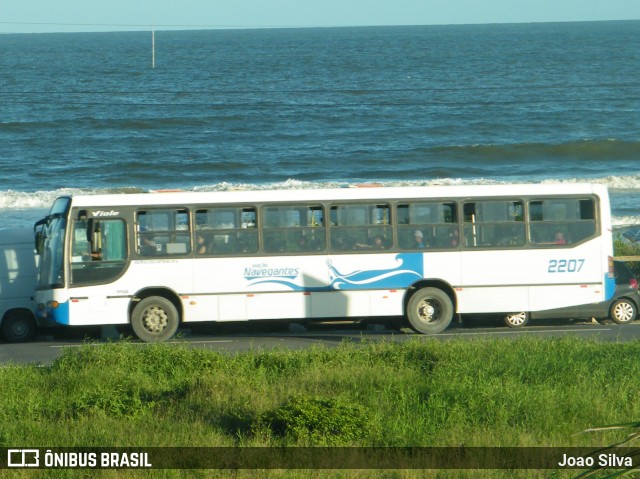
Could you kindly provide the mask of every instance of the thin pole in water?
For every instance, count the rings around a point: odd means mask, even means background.
[[[152,68],[155,69],[155,28],[152,28]]]

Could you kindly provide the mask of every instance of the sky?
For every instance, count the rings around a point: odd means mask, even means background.
[[[21,33],[140,30],[184,29],[310,27],[467,24],[624,20],[640,20],[640,0],[99,0],[0,0],[0,33]]]

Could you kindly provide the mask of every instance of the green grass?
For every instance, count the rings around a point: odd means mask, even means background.
[[[621,441],[629,431],[610,430],[584,434],[580,432],[593,427],[629,422],[640,417],[640,342],[608,343],[574,339],[462,340],[440,341],[424,338],[404,343],[343,344],[335,349],[318,348],[302,351],[256,351],[232,356],[182,345],[144,344],[124,342],[68,348],[50,367],[14,366],[0,368],[0,447],[38,447],[287,446],[439,446],[596,447]],[[534,477],[572,477],[573,472],[525,471],[388,471],[384,477]],[[260,477],[379,477],[374,471],[261,471]],[[230,471],[157,471],[125,473],[127,477],[229,477]],[[43,477],[121,477],[123,471],[57,471],[39,471]],[[256,471],[239,471],[233,477],[256,477]],[[20,471],[13,477],[34,477]]]
[[[632,243],[624,240],[622,236],[618,234],[613,236],[614,256],[640,256],[640,244]],[[640,262],[636,261],[627,262],[627,264],[633,272],[636,277],[640,279]]]

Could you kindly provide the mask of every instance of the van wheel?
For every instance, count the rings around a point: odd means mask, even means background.
[[[26,342],[34,339],[36,332],[36,325],[33,317],[28,311],[14,311],[10,313],[9,311],[2,322],[2,332],[4,337],[7,342]]]
[[[528,323],[529,319],[528,313],[524,312],[520,312],[516,313],[509,313],[503,316],[503,320],[505,325],[512,328],[519,328],[524,326]]]
[[[406,316],[412,329],[419,333],[426,334],[433,334],[441,332],[448,327],[452,320],[454,313],[453,304],[450,297],[440,289],[428,287],[418,291],[411,296],[407,305]]]
[[[635,320],[637,315],[637,310],[636,306],[632,301],[625,298],[622,298],[615,301],[611,306],[609,315],[611,320],[619,324],[627,324]]]
[[[134,308],[131,318],[131,325],[134,332],[138,338],[146,342],[158,342],[165,341],[173,337],[178,328],[179,322],[177,309],[172,302],[167,299],[162,297],[153,296],[141,300]]]

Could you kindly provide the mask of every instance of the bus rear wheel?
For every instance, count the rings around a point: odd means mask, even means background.
[[[151,296],[140,301],[134,308],[131,319],[131,325],[136,336],[140,339],[146,342],[158,342],[165,341],[173,337],[178,328],[179,322],[178,313],[175,306],[172,302],[165,298],[157,296]]]
[[[406,316],[412,329],[419,333],[426,334],[433,334],[438,333],[447,328],[453,319],[454,311],[453,304],[449,295],[437,288],[428,287],[419,290],[411,296],[407,305]]]

